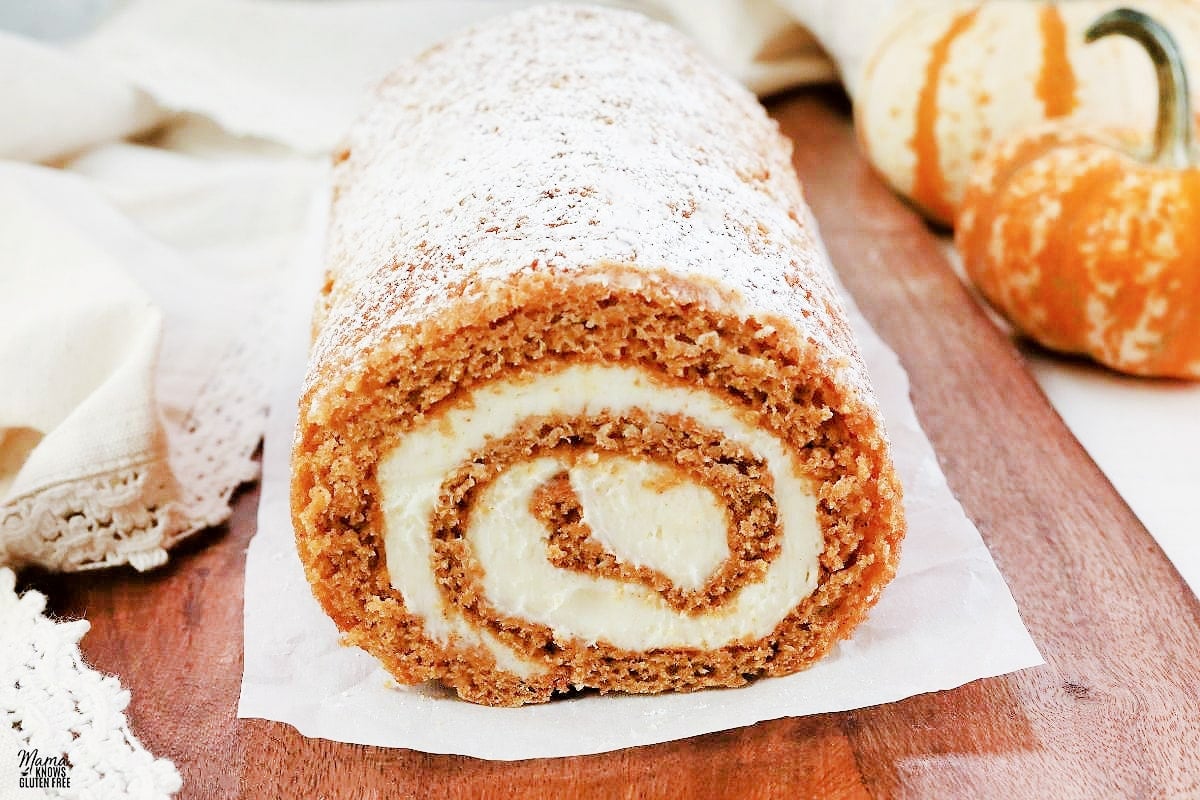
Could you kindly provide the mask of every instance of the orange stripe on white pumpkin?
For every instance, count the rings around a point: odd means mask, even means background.
[[[1076,94],[1077,84],[1073,67],[1068,56],[1068,48],[1066,27],[1057,5],[1046,5],[1041,10],[1039,22],[1042,39],[1042,62],[1036,86],[1037,97],[1041,100],[1046,118],[1050,119],[1068,115],[1077,107],[1078,101]]]
[[[946,195],[946,184],[942,169],[936,128],[939,117],[938,95],[943,71],[949,59],[951,47],[956,39],[969,29],[979,12],[978,7],[954,18],[944,33],[932,46],[921,91],[916,104],[914,132],[911,144],[915,157],[914,175],[912,191],[913,200],[938,219],[949,219],[953,212]]]

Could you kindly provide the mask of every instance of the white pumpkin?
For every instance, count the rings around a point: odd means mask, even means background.
[[[1091,22],[1110,10],[1123,6],[1139,9],[1163,22],[1179,43],[1190,74],[1200,75],[1200,4],[1192,0],[1066,0],[1058,3],[1035,0],[983,0],[979,2],[942,2],[907,2],[897,8],[856,80],[855,111],[858,134],[866,155],[887,181],[933,220],[950,225],[958,208],[969,171],[992,140],[1057,117],[1101,127],[1124,127],[1150,132],[1155,120],[1157,88],[1151,64],[1136,43],[1116,38],[1090,45],[1084,44],[1084,31]]]

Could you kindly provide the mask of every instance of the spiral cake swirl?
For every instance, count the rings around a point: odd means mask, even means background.
[[[880,417],[782,137],[751,95],[707,64],[677,33],[631,13],[578,7],[543,7],[495,21],[433,49],[387,79],[337,157],[328,273],[318,310],[293,459],[293,512],[298,548],[315,595],[351,642],[374,654],[403,683],[438,679],[472,702],[517,706],[580,688],[643,692],[740,685],[758,676],[789,674],[814,662],[859,622],[893,573],[904,524]]]

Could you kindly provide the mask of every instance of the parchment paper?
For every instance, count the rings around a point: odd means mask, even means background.
[[[811,669],[793,676],[760,680],[746,687],[654,696],[590,695],[512,710],[475,706],[434,685],[399,687],[369,654],[341,644],[337,630],[312,597],[295,550],[289,512],[289,453],[309,338],[310,313],[317,293],[324,200],[315,202],[313,232],[296,261],[306,265],[278,329],[281,357],[265,442],[259,529],[249,547],[246,566],[244,675],[238,716],[284,721],[308,736],[348,742],[508,760],[588,754],[672,740],[779,718],[871,706],[1041,664],[1041,657],[1020,619],[1012,597],[975,528],[952,495],[908,398],[908,379],[897,358],[854,307],[850,318],[878,393],[902,483],[909,528],[897,577],[885,590],[866,622]]]

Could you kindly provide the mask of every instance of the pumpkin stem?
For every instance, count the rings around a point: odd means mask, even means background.
[[[1178,45],[1167,29],[1150,16],[1132,9],[1118,8],[1103,15],[1088,28],[1085,35],[1088,43],[1113,34],[1128,36],[1135,40],[1147,51],[1155,68],[1159,94],[1154,148],[1152,160],[1157,163],[1184,169],[1193,164],[1194,138],[1194,126],[1188,80]]]

